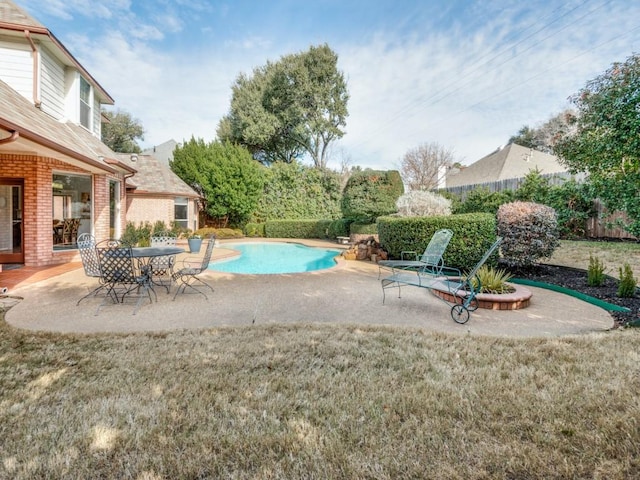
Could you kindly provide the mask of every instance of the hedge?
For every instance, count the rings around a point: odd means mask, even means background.
[[[494,215],[486,213],[472,213],[444,216],[418,217],[379,217],[377,221],[380,245],[389,253],[390,258],[400,258],[401,251],[415,251],[420,253],[424,251],[435,231],[445,228],[452,230],[454,234],[444,256],[445,265],[467,271],[472,268],[496,239],[496,221]],[[498,256],[496,255],[488,262],[491,266],[496,264]]]
[[[329,231],[333,220],[324,220],[308,219],[306,220],[274,220],[265,222],[265,237],[270,238],[311,238],[324,239],[329,238]]]

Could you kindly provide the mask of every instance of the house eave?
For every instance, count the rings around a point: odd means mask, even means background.
[[[95,79],[78,61],[56,37],[52,32],[45,27],[18,25],[5,22],[0,22],[0,30],[11,32],[16,36],[22,35],[23,36],[27,33],[33,36],[40,41],[53,45],[53,50],[57,57],[68,65],[77,69],[93,87],[100,91],[101,103],[109,105],[113,105],[115,101]]]
[[[0,144],[0,153],[41,156],[45,157],[54,158],[59,160],[87,170],[93,173],[117,173],[117,170],[100,161],[74,151],[38,134],[18,126],[4,119],[0,118],[0,127],[8,133],[7,138],[10,136],[16,136],[15,141]]]

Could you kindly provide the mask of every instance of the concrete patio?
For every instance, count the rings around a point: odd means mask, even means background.
[[[614,325],[609,312],[591,304],[557,292],[531,287],[533,294],[529,308],[514,311],[476,310],[466,325],[455,324],[450,315],[450,306],[424,289],[402,288],[402,299],[391,293],[383,306],[377,264],[365,261],[345,261],[341,259],[336,267],[328,270],[299,274],[273,275],[242,275],[206,271],[206,279],[216,293],[207,292],[208,300],[197,294],[178,295],[175,301],[161,288],[157,289],[158,303],[144,303],[136,315],[132,315],[133,303],[107,305],[95,316],[101,297],[91,297],[76,307],[76,301],[97,285],[96,281],[85,276],[80,264],[68,271],[52,269],[52,275],[32,282],[19,283],[1,302],[13,305],[6,315],[6,321],[14,327],[29,330],[65,333],[134,332],[153,332],[184,329],[202,329],[224,327],[249,327],[253,325],[283,323],[332,323],[342,325],[382,325],[422,329],[427,331],[508,337],[550,337],[606,331]],[[229,255],[228,249],[215,247],[216,256]],[[308,242],[314,245],[336,248],[336,243]]]

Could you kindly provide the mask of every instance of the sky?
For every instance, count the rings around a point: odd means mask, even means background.
[[[229,110],[232,86],[236,78],[285,55],[307,51],[311,45],[327,44],[338,56],[338,67],[346,77],[350,98],[345,136],[332,146],[329,167],[355,166],[378,169],[399,169],[404,153],[432,141],[453,152],[455,160],[468,165],[501,147],[525,125],[535,127],[570,106],[569,98],[616,62],[622,62],[640,50],[640,0],[113,0],[15,0],[17,4],[49,29],[115,100],[114,110],[128,111],[146,130],[141,146],[146,149],[172,139],[181,142],[194,137],[213,142],[219,121]]]

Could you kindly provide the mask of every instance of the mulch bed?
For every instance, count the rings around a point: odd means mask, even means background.
[[[500,268],[506,269],[516,278],[521,278],[556,285],[582,293],[609,303],[629,308],[631,312],[610,312],[614,320],[614,328],[627,327],[631,322],[640,322],[640,297],[637,292],[633,298],[621,298],[617,296],[619,279],[607,276],[602,286],[592,287],[587,284],[587,272],[584,270],[561,266],[541,264],[530,268],[516,269],[500,265]]]

